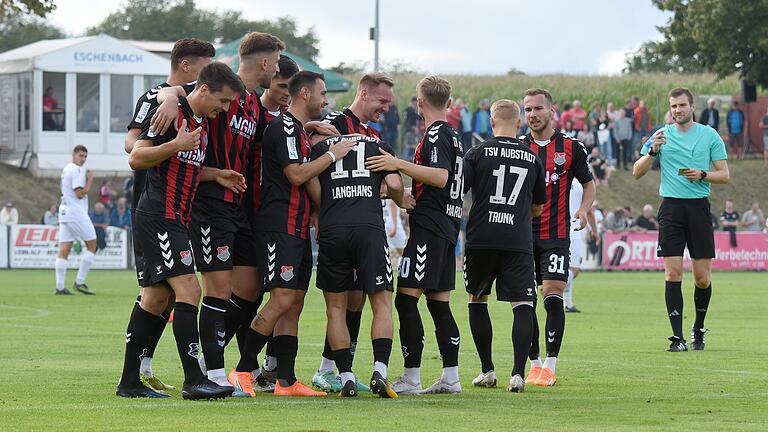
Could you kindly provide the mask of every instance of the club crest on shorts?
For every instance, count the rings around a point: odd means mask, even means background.
[[[230,258],[230,253],[228,245],[226,246],[221,246],[217,247],[217,257],[220,261],[225,262]]]
[[[182,263],[188,266],[191,265],[193,260],[191,251],[189,250],[183,250],[185,251],[180,251],[180,258]]]
[[[292,266],[281,266],[281,271],[280,275],[283,280],[286,281],[290,281],[294,276],[294,271],[293,273],[294,267]]]
[[[561,153],[555,152],[554,155],[554,163],[559,166],[561,166],[565,164],[566,160],[566,155],[565,153]]]

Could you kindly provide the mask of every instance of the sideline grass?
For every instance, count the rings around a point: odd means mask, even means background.
[[[480,371],[468,325],[465,294],[459,289],[453,297],[453,309],[463,337],[459,367],[464,393],[454,396],[403,397],[395,401],[380,400],[368,394],[351,401],[332,396],[318,399],[285,399],[263,394],[254,399],[230,399],[218,402],[184,402],[177,391],[169,400],[124,400],[113,395],[122,364],[125,328],[136,291],[134,275],[131,271],[93,271],[88,283],[99,295],[62,297],[53,296],[53,271],[0,271],[0,431],[25,430],[182,430],[476,430],[609,430],[613,431],[664,430],[766,430],[768,423],[768,375],[764,273],[721,273],[714,275],[714,293],[709,316],[706,352],[664,353],[670,331],[664,314],[662,273],[586,273],[576,280],[575,299],[583,314],[568,314],[565,339],[558,366],[558,386],[547,389],[528,387],[522,395],[503,391],[511,368],[511,312],[505,304],[493,303],[495,365],[503,387],[490,390],[471,388],[471,379]],[[301,323],[297,376],[308,383],[320,359],[324,330],[322,295],[314,287],[309,293]],[[165,380],[178,386],[183,376],[169,327],[155,355],[155,372]],[[439,376],[440,364],[429,314],[421,303],[426,332],[423,378],[425,385]],[[370,376],[372,359],[369,336],[370,310],[366,310],[354,370],[363,378]],[[686,304],[685,328],[692,326],[692,285],[689,277],[684,284]],[[403,371],[396,338],[390,365],[390,378]],[[237,361],[235,345],[227,350],[228,367]]]

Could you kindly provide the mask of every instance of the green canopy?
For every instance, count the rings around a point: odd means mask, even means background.
[[[324,70],[316,64],[308,60],[288,51],[282,53],[289,57],[297,63],[301,70],[307,70],[324,74],[326,85],[328,92],[347,92],[351,87],[351,82],[340,75],[328,70]],[[239,48],[242,38],[238,38],[218,48],[217,47],[215,59],[223,62],[229,65],[233,70],[237,71],[239,64]]]

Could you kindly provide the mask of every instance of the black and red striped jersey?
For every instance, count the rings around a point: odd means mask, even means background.
[[[149,112],[156,109],[159,105],[157,98],[159,91],[163,88],[172,86],[166,82],[155,87],[142,94],[137,101],[131,122],[127,126],[127,130],[136,129],[141,130],[144,123],[151,121],[151,116],[148,116]],[[146,181],[146,170],[136,170],[134,173],[134,181],[132,195],[132,208],[137,208],[138,201],[144,189]],[[193,91],[197,82],[194,81],[181,86],[187,95]]]
[[[410,223],[418,225],[455,244],[457,240],[462,213],[463,197],[463,148],[459,137],[455,130],[446,121],[437,121],[430,125],[415,150],[414,163],[418,165],[445,169],[449,172],[448,180],[443,188],[439,188],[414,181],[412,185],[412,193],[417,202],[410,215]]]
[[[585,146],[579,141],[556,130],[548,142],[536,142],[530,134],[521,137],[521,141],[535,152],[544,166],[547,197],[541,216],[533,219],[533,227],[534,240],[569,240],[570,224],[569,196],[572,182],[575,177],[582,184],[592,181],[592,176],[587,163],[587,152]]]
[[[360,121],[358,117],[348,108],[347,108],[342,111],[335,111],[328,114],[324,117],[322,121],[335,127],[341,135],[358,134],[375,138],[380,139],[380,134],[375,129]]]
[[[177,130],[183,120],[187,120],[187,131],[193,131],[200,127],[201,131],[199,148],[191,151],[179,152],[155,166],[147,170],[147,179],[146,186],[139,201],[137,211],[179,221],[187,225],[191,218],[192,203],[199,183],[209,137],[207,119],[195,116],[185,97],[179,97],[179,114],[175,128],[170,128],[164,135],[156,135],[146,121],[138,140],[149,140],[156,146],[172,141],[177,136]]]
[[[281,107],[277,110],[279,111],[272,112],[265,108],[264,113],[266,121],[267,124],[273,120],[273,119],[287,111],[288,110]]]
[[[268,123],[267,111],[263,106],[260,99],[256,97],[253,111],[255,128],[253,141],[248,152],[246,169],[245,173],[247,188],[242,198],[243,200],[242,204],[246,215],[250,220],[254,219],[258,211],[260,203],[260,189],[262,181],[262,141],[264,133]]]
[[[395,154],[390,146],[376,138],[356,135],[346,137],[356,139],[357,145],[343,158],[337,160],[318,176],[321,187],[321,207],[319,211],[319,229],[365,226],[384,231],[384,223],[380,195],[381,183],[387,175],[399,173],[383,171],[376,172],[366,169],[365,160],[370,157],[380,155],[380,148],[391,154]],[[312,148],[311,159],[314,160],[325,157],[331,145],[340,141],[346,136],[336,136],[316,143]]]
[[[262,179],[260,200],[261,204],[253,225],[256,231],[285,233],[304,239],[308,238],[311,209],[310,200],[304,185],[294,186],[283,172],[287,165],[304,163],[309,161],[311,146],[309,138],[303,127],[302,123],[288,111],[274,119],[265,130],[262,142]]]
[[[243,91],[238,98],[232,101],[227,111],[219,113],[217,117],[208,121],[210,138],[206,151],[204,166],[232,170],[245,175],[248,162],[248,157],[254,144],[256,137],[258,122],[261,116],[257,95],[247,91]],[[195,199],[210,198],[232,203],[241,204],[241,199],[237,193],[223,187],[215,181],[201,182]],[[248,188],[253,187],[249,183]]]

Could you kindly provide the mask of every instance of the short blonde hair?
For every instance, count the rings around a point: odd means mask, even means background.
[[[430,75],[422,79],[417,86],[417,94],[421,96],[431,107],[439,109],[445,109],[447,106],[450,99],[451,91],[451,86],[448,81],[436,75]]]
[[[491,105],[490,112],[492,118],[503,123],[513,122],[520,118],[520,107],[516,102],[508,99],[501,99],[496,101]]]
[[[375,87],[381,84],[385,84],[390,87],[394,87],[395,84],[393,79],[387,75],[383,73],[377,72],[369,73],[362,76],[359,82],[359,88],[368,87]]]
[[[278,51],[283,51],[286,47],[284,43],[277,37],[267,33],[257,32],[252,32],[244,36],[239,47],[239,53],[241,57],[257,54],[269,54]]]

